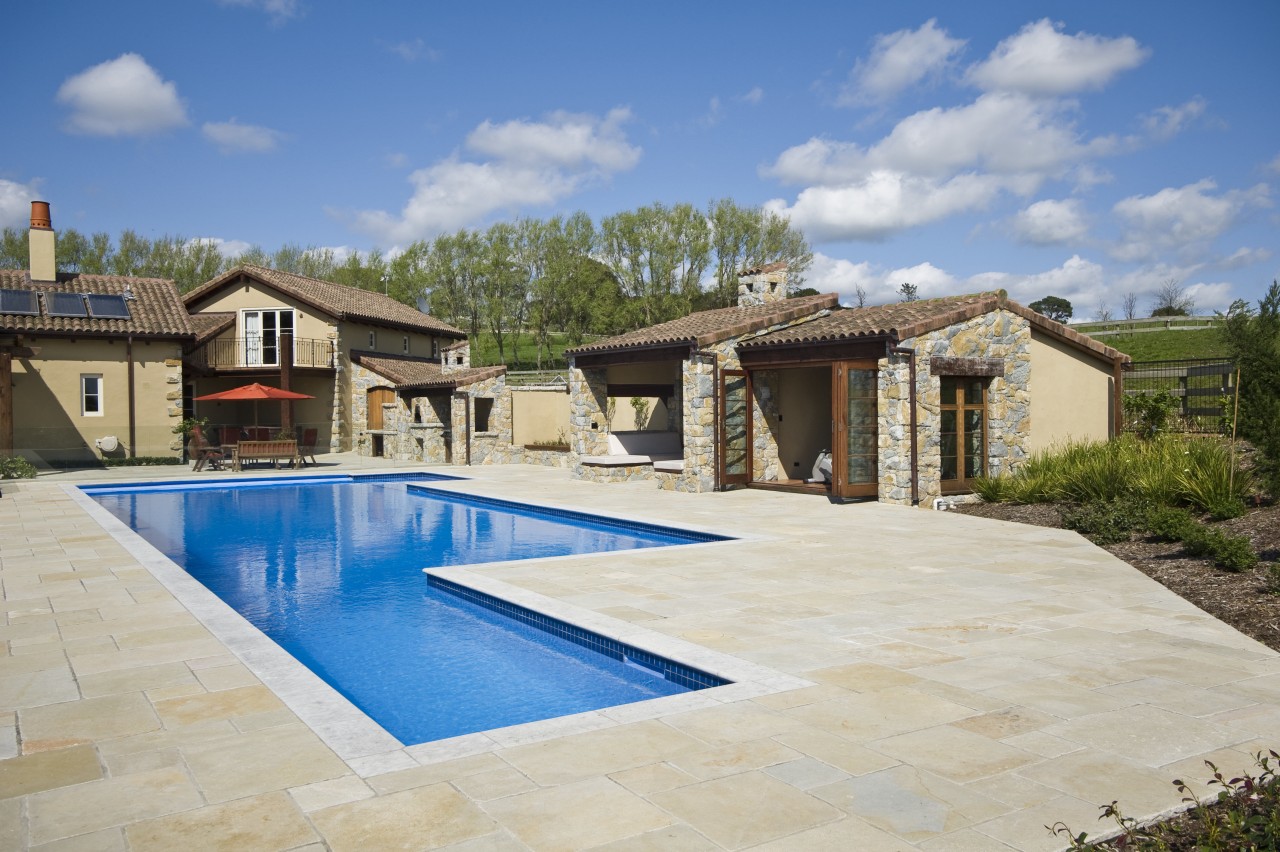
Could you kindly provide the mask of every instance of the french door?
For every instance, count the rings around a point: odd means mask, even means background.
[[[833,448],[832,496],[843,497],[877,496],[879,475],[877,366],[875,360],[835,362],[832,366]]]
[[[294,329],[294,313],[292,309],[280,309],[276,310],[244,310],[242,325],[244,336],[244,365],[249,366],[279,366],[279,336],[283,333],[292,333]]]

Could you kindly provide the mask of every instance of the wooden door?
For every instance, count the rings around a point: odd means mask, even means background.
[[[721,372],[720,404],[720,450],[719,455],[721,487],[747,484],[751,478],[751,397],[749,376],[744,370],[726,370]]]
[[[393,403],[395,399],[395,392],[393,388],[378,387],[367,390],[367,429],[371,431],[379,431],[384,429],[383,405]]]
[[[876,496],[878,492],[878,414],[877,367],[875,361],[843,361],[834,363],[832,369],[833,387],[832,391],[833,421],[832,495],[842,497]]]

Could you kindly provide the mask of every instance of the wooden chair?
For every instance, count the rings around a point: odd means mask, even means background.
[[[221,446],[225,447],[237,445],[241,439],[241,429],[237,426],[223,426],[219,428]]]
[[[309,457],[312,465],[317,464],[314,454],[318,433],[318,428],[305,428],[303,431],[303,436],[298,448],[298,456],[304,461]]]
[[[192,429],[188,450],[194,461],[193,471],[201,471],[208,467],[213,470],[222,470],[226,456],[222,449],[209,444],[203,433],[202,427],[197,426]]]

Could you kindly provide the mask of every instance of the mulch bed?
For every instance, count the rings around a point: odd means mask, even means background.
[[[1247,536],[1263,563],[1251,572],[1233,573],[1217,568],[1210,561],[1186,556],[1179,544],[1136,537],[1106,549],[1203,610],[1275,650],[1280,651],[1280,595],[1268,589],[1267,562],[1280,562],[1280,504],[1252,508],[1242,517],[1214,524],[1227,533]],[[1061,520],[1057,504],[1034,504],[1030,505],[977,503],[957,506],[955,510],[962,513],[1034,525],[1061,528]]]

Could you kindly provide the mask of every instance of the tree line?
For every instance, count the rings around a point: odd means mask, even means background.
[[[552,338],[561,333],[574,345],[593,335],[608,335],[676,318],[692,311],[736,304],[739,270],[782,260],[789,264],[789,289],[797,290],[813,257],[809,242],[781,216],[723,198],[701,209],[686,203],[668,205],[657,203],[604,217],[597,225],[585,212],[496,223],[484,229],[464,229],[415,242],[390,258],[378,250],[339,257],[333,250],[288,244],[271,254],[256,246],[233,257],[223,256],[214,242],[166,235],[152,240],[126,229],[114,243],[106,232],[86,236],[70,228],[57,234],[56,256],[59,272],[168,278],[184,293],[240,264],[253,264],[377,292],[425,310],[477,338],[482,332],[492,336],[504,363],[523,334],[536,340],[538,368],[552,357]],[[6,227],[0,237],[0,268],[26,268],[28,261],[27,231]]]

